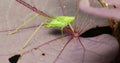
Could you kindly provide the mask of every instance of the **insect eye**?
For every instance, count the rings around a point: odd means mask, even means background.
[[[105,27],[100,27],[92,28],[88,30],[79,36],[82,37],[86,37],[84,38],[93,37],[103,34],[108,34],[112,35],[112,30],[110,26],[103,26]]]

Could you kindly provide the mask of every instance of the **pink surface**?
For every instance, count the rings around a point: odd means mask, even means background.
[[[57,35],[51,34],[49,33],[53,30],[51,29],[47,29],[43,27],[40,30],[32,40],[28,46],[23,50],[22,51],[18,51],[18,50],[25,42],[38,25],[39,24],[44,21],[46,20],[40,17],[37,17],[35,20],[24,27],[26,29],[22,29],[18,32],[16,34],[10,35],[7,34],[9,31],[15,28],[21,24],[27,19],[34,15],[35,13],[17,2],[14,0],[0,0],[0,42],[0,63],[9,63],[8,58],[16,54],[23,54],[23,55],[19,61],[19,63],[54,63],[55,60],[58,55],[66,43],[70,40],[71,36],[62,37],[64,38],[62,39],[60,38],[51,42],[52,43],[42,46],[40,45],[46,43],[48,43],[47,42],[57,38],[61,36],[62,35]],[[107,34],[104,34],[102,35],[90,38],[74,37],[67,45],[63,52],[60,56],[55,63],[108,63],[113,60],[116,55],[117,55],[118,49],[118,43],[116,39],[112,36]],[[96,25],[100,26],[104,26],[108,25],[107,19],[97,17],[89,15],[80,11],[79,10],[79,15],[76,17],[78,17],[76,21],[79,25],[80,26],[76,26],[81,30],[84,29],[82,33],[91,28],[95,27]],[[47,14],[51,16],[63,15],[60,7],[58,4],[58,0],[35,0],[36,6],[38,8],[42,10]],[[72,17],[75,13],[75,1],[77,0],[61,0],[63,4],[66,16],[67,15],[72,15]],[[32,49],[37,47],[40,46],[37,50],[34,49]],[[42,56],[42,53],[45,53],[45,56]],[[29,3],[29,0],[25,0],[28,1]],[[83,44],[84,46],[84,47],[82,46]],[[28,28],[25,27],[30,27]]]
[[[115,5],[117,8],[96,8],[91,6],[90,4],[90,0],[80,0],[79,7],[82,11],[87,12],[87,13],[99,16],[107,18],[111,18],[115,19],[120,20],[120,16],[119,18],[120,14],[120,0],[102,0],[107,3],[108,3],[109,6]],[[91,2],[91,4],[92,4],[92,3]]]

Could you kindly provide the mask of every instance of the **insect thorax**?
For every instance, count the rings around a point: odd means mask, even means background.
[[[49,23],[45,23],[47,28],[63,28],[67,26],[68,24],[72,24],[74,21],[75,17],[67,16],[57,16],[53,18],[50,18],[50,22]]]

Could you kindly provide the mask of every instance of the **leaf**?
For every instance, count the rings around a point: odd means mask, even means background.
[[[0,20],[0,62],[6,63],[10,63],[8,59],[17,54],[21,54],[21,58],[17,61],[20,63],[104,63],[102,62],[108,63],[112,61],[116,56],[118,51],[118,43],[116,39],[112,36],[107,34],[103,34],[98,36],[86,38],[81,37],[77,37],[80,36],[76,34],[75,36],[68,34],[70,36],[66,36],[61,38],[61,32],[60,30],[52,29],[47,29],[44,27],[42,27],[38,33],[36,35],[31,41],[29,45],[23,50],[22,51],[18,51],[18,50],[25,42],[31,34],[40,23],[45,21],[45,19],[40,17],[38,17],[15,34],[11,35],[7,35],[8,32],[14,29],[21,24],[27,19],[34,15],[35,13],[22,5],[18,3],[14,0],[0,0],[1,11],[0,14],[1,15]],[[76,26],[78,27],[77,31],[83,31],[80,33],[84,33],[85,31],[97,26],[106,26],[109,24],[104,20],[106,19],[98,18],[97,18],[79,11],[79,15],[77,15],[77,18],[75,22],[77,22]],[[58,4],[58,0],[34,0],[35,2],[36,7],[40,10],[44,11],[47,14],[51,16],[64,15],[59,5]],[[65,15],[71,16],[75,15],[76,9],[76,0],[61,0],[63,6],[65,6],[64,11],[65,11]],[[24,0],[28,3],[30,3],[30,0]],[[71,32],[67,32],[67,33],[63,35],[66,35]],[[63,46],[65,48],[62,53]],[[58,58],[58,54],[60,55]],[[52,33],[55,32],[57,32],[56,33]],[[58,32],[55,31],[60,31]],[[62,52],[61,54],[59,53]],[[66,48],[65,46],[66,44]],[[57,57],[57,61],[56,59]]]

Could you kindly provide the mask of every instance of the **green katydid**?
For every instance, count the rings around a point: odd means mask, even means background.
[[[30,22],[34,19],[39,16],[46,18],[47,18],[48,21],[46,22],[41,23],[31,35],[25,43],[20,49],[21,50],[23,50],[26,46],[27,48],[27,46],[31,40],[35,35],[37,32],[42,26],[43,25],[45,25],[46,28],[60,28],[63,32],[63,28],[66,28],[64,27],[69,26],[73,33],[74,31],[74,29],[71,24],[74,22],[75,17],[71,16],[61,16],[51,17],[45,16],[39,13],[40,14],[36,14],[30,18],[21,25],[14,30],[9,33],[10,34],[14,34],[15,33],[21,28]],[[19,0],[15,0],[22,4],[31,9],[29,4],[29,6],[24,5],[28,3],[24,3],[26,2]],[[32,9],[34,11],[37,9],[33,9],[33,6]],[[34,8],[35,8],[35,7],[34,6]],[[63,34],[63,33],[62,32],[62,34]]]

